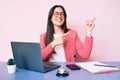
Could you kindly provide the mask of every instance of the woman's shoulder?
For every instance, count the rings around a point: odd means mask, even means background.
[[[44,38],[46,35],[46,33],[43,33],[39,36],[42,38]]]

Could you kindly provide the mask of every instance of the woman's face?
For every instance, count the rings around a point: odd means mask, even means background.
[[[61,7],[56,7],[52,16],[51,20],[54,26],[55,28],[55,26],[60,27],[63,25],[64,21],[64,13]]]

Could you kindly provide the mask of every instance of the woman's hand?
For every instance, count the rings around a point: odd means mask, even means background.
[[[69,34],[70,33],[66,33],[61,36],[55,39],[50,43],[53,49],[58,45],[64,44],[65,42],[65,36]]]
[[[91,37],[92,31],[95,25],[94,22],[96,18],[94,18],[90,20],[88,19],[85,24],[86,29],[86,33],[87,37]]]

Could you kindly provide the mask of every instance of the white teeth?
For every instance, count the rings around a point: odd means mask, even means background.
[[[61,22],[63,20],[56,20],[57,22]]]

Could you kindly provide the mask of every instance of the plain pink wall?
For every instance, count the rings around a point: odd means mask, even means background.
[[[90,60],[109,61],[120,61],[120,36],[119,37],[120,31],[120,10],[119,6],[120,0],[70,0],[72,1],[68,0],[0,0],[0,47],[0,61],[7,61],[8,58],[12,57],[12,53],[10,43],[12,41],[16,41],[35,42],[39,42],[39,35],[45,32],[46,28],[47,18],[49,10],[52,6],[56,4],[60,4],[64,6],[67,12],[67,19],[68,27],[73,29],[77,31],[82,41],[84,42],[85,31],[84,27],[84,23],[86,19],[90,19],[96,17],[95,25],[96,25],[93,31],[94,42],[93,47],[92,53],[90,57]]]

